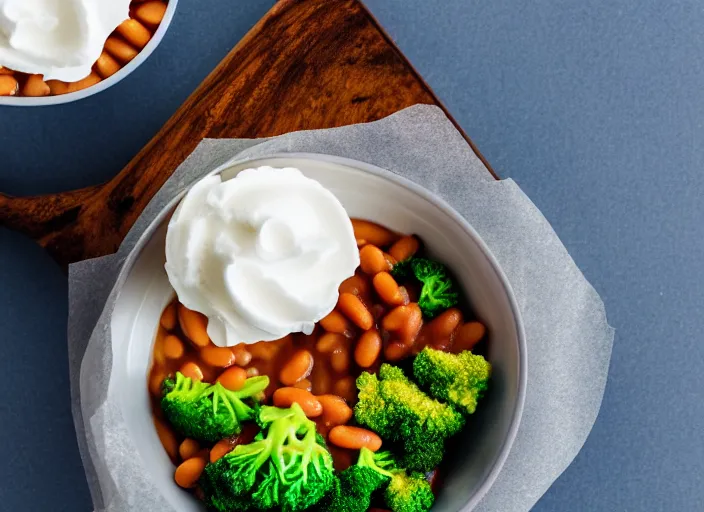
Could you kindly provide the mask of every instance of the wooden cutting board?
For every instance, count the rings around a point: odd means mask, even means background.
[[[132,161],[108,183],[79,190],[42,196],[19,198],[0,194],[0,225],[27,234],[45,248],[63,268],[72,262],[113,253],[149,201],[178,166],[203,138],[254,138],[272,136],[297,130],[326,128],[377,120],[414,104],[434,104],[445,108],[359,0],[280,0],[237,45]],[[484,161],[469,138],[465,136],[467,142]]]

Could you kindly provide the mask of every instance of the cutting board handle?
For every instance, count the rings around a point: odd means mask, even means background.
[[[79,218],[84,205],[102,189],[103,184],[82,189],[43,196],[25,197],[15,197],[0,193],[0,226],[25,234],[45,246],[51,245],[53,235],[69,226]]]

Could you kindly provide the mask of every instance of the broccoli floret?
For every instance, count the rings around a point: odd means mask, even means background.
[[[394,265],[391,271],[392,276],[397,280],[405,280],[414,277],[413,272],[412,263],[413,257],[399,262]]]
[[[415,359],[413,365],[413,373],[418,384],[436,399],[446,401],[465,414],[473,414],[476,409],[478,400],[482,397],[487,388],[491,372],[491,364],[480,355],[474,355],[469,351],[465,351],[459,354],[453,354],[426,347]]]
[[[391,452],[387,451],[374,453],[366,448],[362,448],[357,463],[343,471],[339,476],[324,499],[313,508],[314,512],[366,512],[370,507],[373,494],[378,490],[384,490],[384,498],[387,505],[393,512],[426,512],[433,506],[434,497],[429,484],[420,472],[407,473],[405,469],[399,467]]]
[[[394,512],[426,512],[430,510],[434,502],[434,496],[430,485],[423,474],[419,472],[413,472],[407,475],[406,471],[399,471],[394,473],[390,483],[386,489],[384,496],[387,506]]]
[[[400,280],[412,277],[423,283],[418,301],[419,306],[425,318],[431,319],[446,310],[458,304],[459,296],[457,287],[445,266],[434,260],[418,257],[414,257],[396,264],[392,270],[392,275]]]
[[[359,390],[358,402],[355,407],[355,418],[361,424],[365,425],[386,439],[398,445],[402,450],[401,464],[411,470],[428,471],[434,468],[442,458],[445,440],[460,431],[464,425],[464,417],[450,406],[429,397],[407,378],[399,368],[384,363],[379,370],[379,377],[364,371],[357,379],[357,386]]]
[[[436,439],[415,437],[403,444],[400,460],[404,467],[419,471],[426,472],[431,470],[439,465],[444,457],[445,449],[445,439]]]
[[[458,294],[453,281],[444,265],[436,261],[423,258],[415,258],[411,260],[411,264],[415,277],[423,283],[418,303],[424,316],[429,319],[433,318],[442,312],[458,304]]]
[[[243,388],[238,391],[231,391],[225,388],[219,383],[211,384],[193,380],[177,372],[174,378],[168,377],[162,385],[163,397],[161,401],[161,408],[169,422],[180,434],[200,441],[213,442],[241,432],[241,423],[254,417],[254,410],[242,401],[260,394],[269,384],[269,379],[265,376],[254,377],[246,380]]]
[[[314,508],[315,512],[366,512],[370,506],[372,495],[376,490],[387,486],[393,475],[389,470],[385,469],[394,465],[390,452],[383,452],[375,453],[366,448],[361,448],[357,463],[342,471],[326,496]]]
[[[304,510],[316,504],[328,491],[335,481],[332,457],[317,434],[315,423],[307,418],[298,404],[293,404],[288,410],[265,406],[258,410],[258,423],[266,426],[265,431],[260,432],[251,444],[240,445],[214,463],[207,465],[199,482],[204,493],[206,504],[217,512],[230,512],[244,510],[268,510],[274,508],[287,512]]]

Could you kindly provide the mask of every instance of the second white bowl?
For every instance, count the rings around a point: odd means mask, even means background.
[[[162,20],[154,34],[146,46],[139,52],[135,58],[113,75],[88,88],[75,92],[62,95],[39,97],[0,96],[0,106],[7,105],[7,106],[30,107],[56,105],[73,102],[86,98],[103,91],[124,79],[142,64],[154,51],[161,42],[172,21],[177,5],[179,0],[169,0],[166,11]]]

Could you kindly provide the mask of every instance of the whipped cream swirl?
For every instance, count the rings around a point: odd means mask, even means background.
[[[179,299],[187,307],[208,316],[208,334],[215,345],[224,346],[274,340],[294,332],[311,333],[316,323],[335,307],[341,282],[352,275],[359,264],[359,257],[351,222],[344,208],[333,194],[316,181],[305,177],[298,169],[262,167],[242,171],[234,179],[223,181],[219,175],[209,176],[195,184],[181,202],[169,223],[166,241],[166,271]]]

